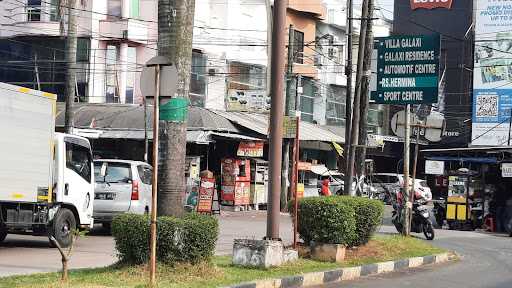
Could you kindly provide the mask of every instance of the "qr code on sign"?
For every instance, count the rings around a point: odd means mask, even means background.
[[[476,117],[497,117],[498,115],[498,95],[479,95],[478,97],[477,95],[476,112]]]

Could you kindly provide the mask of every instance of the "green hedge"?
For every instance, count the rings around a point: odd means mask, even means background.
[[[310,197],[301,199],[298,206],[299,212],[299,220],[298,231],[301,238],[308,244],[314,242],[336,244],[343,244],[347,245],[353,242],[356,236],[355,232],[356,228],[355,211],[347,202],[340,201],[334,196],[329,197]]]
[[[157,218],[157,257],[159,261],[169,264],[174,264],[180,262],[184,262],[195,263],[210,260],[214,254],[215,246],[219,232],[218,223],[216,219],[210,216],[195,214],[187,214],[184,218],[165,217],[167,216]],[[132,214],[123,214],[114,218],[112,225],[112,234],[114,238],[119,258],[121,262],[137,264],[147,263],[149,256],[149,240],[150,222],[148,216]]]
[[[384,210],[384,204],[379,200],[371,199],[360,197],[340,196],[340,200],[348,202],[354,208],[356,217],[356,232],[357,236],[353,242],[349,243],[349,246],[358,246],[366,244],[370,240],[371,236],[375,233],[378,227],[382,223],[382,219]]]
[[[304,198],[299,201],[299,225],[298,229],[300,237],[308,244],[315,242],[333,244],[343,244],[349,247],[363,245],[367,243],[381,222],[384,209],[384,205],[381,201],[358,197],[340,196],[331,196],[327,197],[321,196]]]

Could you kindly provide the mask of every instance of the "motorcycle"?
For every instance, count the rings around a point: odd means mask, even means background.
[[[415,198],[413,205],[411,221],[411,232],[419,233],[423,232],[427,240],[434,240],[435,234],[432,222],[430,220],[430,213],[427,206],[423,204],[429,201],[429,199],[425,199],[420,195],[416,193]],[[397,192],[397,201],[393,204],[394,210],[392,213],[392,222],[397,230],[400,234],[403,230],[403,212],[404,210],[400,200],[401,196],[401,192]]]
[[[434,216],[436,220],[438,227],[442,227],[445,219],[446,219],[446,202],[444,198],[439,198],[438,200],[434,202],[434,206],[433,210]]]

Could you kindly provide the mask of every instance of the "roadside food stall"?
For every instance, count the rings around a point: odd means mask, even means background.
[[[459,169],[459,170],[449,173],[448,180],[448,193],[446,201],[446,219],[450,228],[451,229],[468,230],[477,228],[481,226],[483,221],[483,193],[481,183],[479,177],[478,172],[463,168]]]
[[[230,206],[249,205],[250,199],[250,159],[224,158],[221,163],[221,204]]]
[[[250,163],[251,167],[251,177],[250,198],[250,204],[255,206],[255,210],[259,208],[259,204],[263,204],[267,203],[268,187],[268,161],[263,160],[259,159],[251,159]]]
[[[441,219],[445,219],[450,229],[468,230],[481,228],[489,231],[508,232],[507,225],[511,220],[512,212],[512,191],[511,186],[512,174],[508,174],[504,168],[512,159],[512,149],[505,147],[471,147],[469,148],[437,149],[422,150],[425,160],[425,172],[428,176],[430,185],[436,198],[434,205],[434,214],[439,225]]]
[[[185,168],[186,188],[185,194],[183,198],[185,208],[192,210],[196,209],[198,196],[199,192],[200,182],[200,156],[186,156],[185,162],[186,162]]]

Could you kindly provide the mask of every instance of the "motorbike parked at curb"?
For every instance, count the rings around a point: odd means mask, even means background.
[[[419,233],[423,232],[427,240],[434,240],[435,234],[432,222],[430,220],[430,213],[428,208],[425,204],[432,199],[425,199],[423,196],[416,193],[415,198],[412,209],[411,226],[411,232]],[[396,201],[393,204],[394,211],[392,213],[392,222],[397,230],[400,234],[403,230],[403,219],[404,211],[401,196],[401,192],[397,191],[396,193],[397,197]]]

